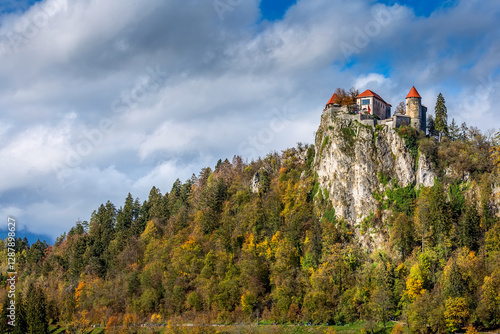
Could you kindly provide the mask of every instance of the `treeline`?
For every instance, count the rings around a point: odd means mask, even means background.
[[[48,328],[49,320],[47,316],[47,305],[44,291],[42,287],[36,287],[31,283],[27,288],[27,299],[23,298],[23,293],[20,291],[15,292],[15,296],[11,296],[4,299],[0,316],[2,320],[0,323],[0,333],[24,334],[31,333],[48,333]]]
[[[441,142],[406,128],[399,131],[415,154],[415,159],[423,153],[433,162],[438,178],[431,188],[401,187],[387,176],[378,175],[386,190],[375,195],[380,207],[358,227],[336,217],[327,193],[319,188],[313,166],[314,147],[302,145],[246,164],[238,155],[231,160],[219,161],[214,169],[206,168],[185,182],[177,180],[165,194],[153,186],[147,200],[142,203],[129,194],[120,208],[108,201],[93,212],[89,221],[77,222],[69,232],[59,237],[53,247],[39,241],[30,246],[19,238],[16,247],[19,275],[18,290],[33,301],[25,303],[27,319],[31,319],[27,309],[36,302],[46,311],[40,316],[49,322],[65,324],[70,332],[76,333],[95,324],[126,330],[136,323],[174,321],[228,323],[260,320],[282,323],[306,322],[336,324],[345,324],[363,320],[367,331],[394,318],[402,321],[414,333],[436,333],[453,332],[468,325],[484,329],[494,329],[500,327],[500,223],[496,209],[499,179],[494,163],[498,161],[498,143],[477,131],[468,131],[463,138],[442,137]],[[380,241],[376,251],[361,247],[359,235],[370,234]],[[7,298],[4,288],[0,298],[4,306]],[[6,277],[1,276],[1,284],[6,287]],[[4,253],[1,262],[6,266]]]

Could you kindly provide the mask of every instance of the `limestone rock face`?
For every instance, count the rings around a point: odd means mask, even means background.
[[[431,165],[423,154],[419,155],[418,164],[416,179],[416,182],[417,186],[422,185],[425,187],[432,187],[434,184],[435,174],[433,171],[432,165]]]
[[[259,192],[260,180],[260,173],[258,172],[256,172],[252,178],[251,181],[251,190],[253,193],[257,193]]]
[[[500,217],[500,184],[495,184],[493,185],[492,186],[492,190],[491,203],[489,203],[492,212],[496,217]]]
[[[404,141],[395,130],[384,126],[374,127],[362,124],[348,116],[331,114],[323,114],[321,123],[316,135],[314,164],[320,187],[327,190],[336,214],[353,224],[359,223],[371,214],[375,214],[377,207],[377,202],[374,196],[374,192],[383,192],[384,188],[389,186],[386,180],[396,180],[402,188],[410,184],[433,186],[435,176],[431,164],[423,154],[419,156],[417,167],[415,161]]]

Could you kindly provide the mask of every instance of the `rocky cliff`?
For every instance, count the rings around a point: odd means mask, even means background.
[[[431,165],[424,156],[415,151],[412,154],[409,147],[395,129],[384,126],[375,127],[363,124],[354,116],[339,114],[324,113],[318,130],[316,134],[315,145],[316,151],[314,164],[320,188],[326,189],[337,216],[342,217],[352,224],[357,224],[376,212],[378,201],[374,198],[374,193],[383,193],[386,187],[391,187],[395,181],[402,187],[412,184],[416,185],[433,186],[435,176]]]

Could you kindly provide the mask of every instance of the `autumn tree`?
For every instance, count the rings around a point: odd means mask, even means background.
[[[493,143],[494,143],[494,145],[491,149],[491,153],[494,163],[499,170],[500,168],[500,131],[498,131],[495,135]]]
[[[272,241],[272,247],[274,250],[274,256],[275,260],[271,267],[271,281],[273,302],[273,316],[276,321],[285,322],[289,313],[290,308],[296,299],[301,297],[300,281],[298,268],[299,260],[298,251],[288,239],[282,237],[281,233],[277,232]]]
[[[34,282],[25,298],[27,302],[16,301],[16,306],[25,305],[27,325],[34,327],[34,319],[46,318],[35,312],[46,309],[46,314],[54,323],[58,318],[71,333],[86,330],[94,323],[103,326],[113,317],[107,329],[117,332],[134,331],[129,325],[153,319],[154,323],[176,316],[195,321],[230,323],[260,319],[283,322],[310,321],[317,323],[344,324],[365,320],[365,331],[377,330],[377,324],[396,317],[405,322],[409,333],[442,333],[472,323],[478,328],[493,329],[500,327],[500,260],[500,223],[494,212],[496,175],[492,175],[494,154],[490,147],[499,147],[474,127],[459,129],[457,137],[450,125],[449,135],[458,139],[439,142],[434,138],[418,138],[413,145],[434,164],[436,177],[433,187],[398,186],[384,187],[380,205],[376,212],[359,225],[335,214],[329,189],[320,189],[321,176],[315,175],[314,147],[302,145],[246,163],[240,158],[219,160],[214,170],[207,168],[185,182],[175,181],[170,191],[163,194],[155,187],[146,201],[133,200],[130,193],[118,211],[110,201],[98,207],[88,223],[79,221],[51,247],[46,243],[38,241],[30,247],[27,241],[17,238],[15,250],[23,282]],[[260,184],[259,191],[254,193],[249,184],[258,171]],[[40,291],[48,291],[46,307],[41,306]],[[0,239],[0,247],[4,253],[2,264],[6,265],[5,242]],[[21,323],[22,308],[16,307],[17,325]],[[30,333],[30,328],[20,326],[18,333]],[[167,332],[182,331],[179,327],[169,326]],[[0,282],[5,282],[5,274],[0,274]],[[368,234],[366,226],[373,227]]]
[[[359,94],[359,91],[353,87],[347,92],[346,90],[342,88],[338,88],[335,92],[336,95],[337,93],[337,100],[336,102],[344,106],[347,105],[351,105],[356,103],[356,96],[360,95]]]
[[[466,323],[470,316],[470,311],[468,305],[463,297],[456,297],[447,299],[445,305],[445,310],[444,315],[447,327],[450,332],[454,332],[463,327]]]
[[[359,94],[359,90],[353,87],[351,87],[350,91],[349,89],[349,94],[351,98],[353,104],[357,103],[356,102],[356,99]]]
[[[469,324],[468,328],[467,326],[466,334],[478,334],[478,332],[476,328],[471,324]]]
[[[242,306],[244,311],[248,314],[252,313],[253,309],[257,306],[258,298],[263,297],[270,284],[269,279],[269,265],[266,260],[266,255],[270,246],[267,241],[259,243],[256,243],[254,235],[251,233],[246,236],[242,249],[241,259],[238,264],[238,267],[240,271],[240,283],[245,292],[242,296]]]
[[[484,325],[488,328],[492,328],[497,327],[500,323],[500,271],[497,270],[490,275],[484,278],[484,282],[480,290],[481,295],[477,311],[479,318]]]
[[[395,112],[395,114],[399,114],[404,115],[406,114],[406,107],[404,101],[401,101],[397,106]]]

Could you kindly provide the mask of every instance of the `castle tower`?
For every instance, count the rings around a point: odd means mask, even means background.
[[[426,116],[427,108],[424,106],[422,106],[421,97],[417,91],[414,86],[413,86],[408,94],[406,98],[406,115],[411,117],[411,126],[418,130],[426,131]]]

